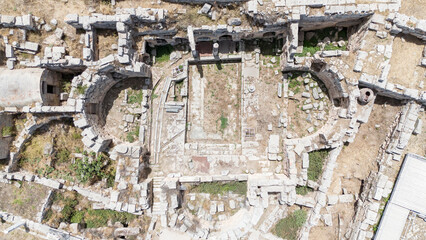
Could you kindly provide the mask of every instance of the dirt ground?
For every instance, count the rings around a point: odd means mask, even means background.
[[[284,98],[279,98],[277,94],[277,89],[278,83],[282,82],[282,75],[280,70],[279,57],[275,57],[276,62],[272,64],[271,59],[274,57],[270,55],[260,55],[259,68],[259,78],[255,77],[247,77],[244,81],[244,93],[243,97],[244,101],[244,127],[243,131],[245,141],[251,141],[256,140],[258,143],[258,152],[264,152],[267,146],[269,135],[274,134],[282,134],[283,128],[278,128],[280,117],[285,111],[285,102]],[[272,130],[268,131],[268,125],[272,124]],[[249,89],[254,89],[253,93]]]
[[[142,91],[145,82],[144,79],[138,78],[133,78],[131,79],[127,79],[115,85],[109,90],[105,96],[102,108],[102,114],[105,120],[100,123],[103,127],[103,133],[124,142],[128,141],[127,135],[135,132],[139,124],[140,113],[136,115],[134,109],[141,109],[142,95]],[[134,119],[133,123],[128,123],[123,120],[123,116],[129,114],[134,115]],[[127,103],[124,103],[125,91],[127,91]],[[137,140],[136,134],[132,139]]]
[[[7,212],[27,218],[35,221],[37,213],[39,212],[47,196],[49,190],[48,188],[38,184],[29,184],[23,181],[21,187],[19,188],[13,184],[0,183],[0,197],[1,195],[0,208],[1,210]]]
[[[338,165],[334,172],[340,175],[336,177],[342,177],[342,187],[344,187],[351,193],[358,193],[359,191],[360,181],[366,178],[370,172],[377,170],[376,158],[381,145],[384,141],[389,130],[389,126],[393,123],[395,117],[402,107],[398,101],[383,97],[377,97],[371,114],[367,123],[361,125],[354,142],[344,147],[337,160]],[[340,188],[334,189],[338,186],[332,184],[330,189],[335,193],[340,193],[341,189]],[[349,185],[359,182],[354,187]]]
[[[68,123],[60,122],[54,122],[41,128],[26,144],[20,156],[19,166],[24,170],[48,177],[55,178],[62,178],[69,179],[73,174],[70,169],[71,163],[71,154],[77,152],[82,152],[84,148],[81,138],[81,130]]]
[[[240,107],[241,85],[240,80],[241,64],[226,64],[212,65],[206,65],[198,66],[198,73],[203,84],[204,89],[203,98],[203,109],[199,112],[190,111],[190,119],[194,119],[194,115],[201,114],[201,118],[203,131],[209,134],[220,136],[220,139],[215,139],[221,142],[230,142],[234,143],[240,140]],[[190,100],[195,101],[193,95],[194,90],[190,88]],[[193,76],[191,72],[189,76]],[[190,82],[194,80],[191,78]]]
[[[383,54],[378,54],[377,52],[371,53],[369,51],[376,51],[377,46],[380,45],[384,46],[392,44],[392,40],[389,36],[385,39],[381,39],[375,36],[377,32],[373,31],[368,31],[366,38],[366,43],[362,50],[363,51],[368,52],[368,56],[363,61],[363,65],[362,72],[374,75],[380,76],[383,68],[383,63],[386,59]],[[391,53],[395,55],[395,50]],[[355,63],[355,59],[352,63],[353,64]],[[392,68],[395,66],[391,64]],[[352,70],[348,72],[353,72]],[[357,53],[354,55],[357,56]],[[401,59],[398,60],[401,61]]]
[[[18,240],[41,240],[45,238],[40,238],[31,234],[27,232],[26,231],[24,227],[21,227],[5,235],[3,231],[13,225],[9,223],[4,223],[0,222],[0,240],[7,240],[11,239]]]
[[[418,66],[418,65],[422,58],[422,53],[424,46],[422,42],[416,38],[412,36],[406,35],[399,35],[395,39],[393,43],[392,55],[390,63],[391,67],[388,78],[388,82],[396,84],[401,84],[406,87],[415,89],[424,90],[419,87],[419,83],[426,80],[424,76],[426,72],[425,68]]]
[[[97,34],[98,42],[97,46],[98,54],[98,59],[101,59],[111,54],[115,53],[116,50],[113,50],[111,46],[113,45],[111,44],[117,44],[118,40],[118,34],[116,31],[112,30],[97,30]]]
[[[401,1],[401,7],[399,11],[399,13],[401,13],[409,16],[413,16],[419,19],[424,19],[424,18],[426,14],[426,9],[424,6],[425,3],[424,0],[411,0],[407,1]]]
[[[377,97],[374,104],[373,110],[369,118],[369,121],[361,126],[355,138],[354,142],[344,147],[337,160],[337,166],[334,171],[333,179],[328,194],[342,194],[342,188],[345,188],[349,193],[358,195],[361,189],[362,180],[366,179],[371,171],[378,171],[377,166],[376,159],[380,146],[384,141],[389,130],[389,126],[393,123],[395,117],[402,107],[399,102],[388,98],[381,97]],[[316,239],[337,239],[335,228],[338,224],[338,215],[342,219],[342,233],[345,234],[348,223],[352,220],[354,212],[354,204],[340,204],[334,205],[331,211],[333,219],[333,227],[328,227],[319,225],[311,230],[311,235],[315,234]]]

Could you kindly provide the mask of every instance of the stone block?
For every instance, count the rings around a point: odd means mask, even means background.
[[[14,25],[15,21],[15,17],[13,16],[1,15],[1,19],[0,23],[4,26],[6,27],[10,27]]]
[[[67,16],[66,14],[65,21],[66,23],[70,24],[74,23],[78,23],[79,21],[79,15],[77,14],[68,14]]]
[[[125,228],[116,228],[114,231],[114,236],[117,237],[124,237],[135,236],[139,234],[140,232],[140,228],[138,227],[131,228],[127,227],[123,227]]]
[[[24,44],[24,49],[29,51],[36,52],[37,52],[39,48],[39,44],[37,43],[26,41]]]
[[[339,196],[335,195],[328,195],[328,205],[332,205],[337,204],[338,200],[339,200]]]
[[[303,105],[302,110],[307,111],[305,110],[309,110],[313,108],[313,105],[311,104],[305,104],[307,105]]]
[[[354,201],[354,196],[351,194],[346,194],[342,195],[339,195],[339,202],[342,203],[350,203]]]
[[[332,226],[332,215],[328,213],[327,214],[323,214],[322,217],[322,219],[325,225],[328,226]]]

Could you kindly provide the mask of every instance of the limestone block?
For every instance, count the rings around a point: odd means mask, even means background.
[[[337,204],[339,197],[340,196],[334,195],[328,195],[328,205],[332,205]]]
[[[346,194],[342,195],[339,195],[339,202],[342,203],[350,203],[354,201],[354,196],[351,194]]]

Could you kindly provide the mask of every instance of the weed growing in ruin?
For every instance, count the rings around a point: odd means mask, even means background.
[[[220,129],[223,133],[224,128],[225,130],[228,125],[228,118],[227,118],[222,115],[221,116],[219,119],[220,121]]]
[[[133,143],[139,136],[139,132],[140,128],[138,125],[133,131],[129,131],[127,134],[126,138],[128,142]]]
[[[313,192],[313,189],[309,187],[305,186],[297,186],[296,189],[296,193],[300,195],[305,195],[309,193],[309,192]]]
[[[80,85],[82,86],[78,86],[76,89],[77,93],[81,95],[84,94],[87,89],[87,86],[85,85]]]
[[[79,181],[83,183],[92,182],[104,178],[109,178],[111,174],[111,171],[107,171],[106,167],[107,168],[110,160],[107,156],[103,154],[99,154],[96,158],[89,162],[89,158],[85,156],[83,159],[77,159],[73,165],[74,171],[75,169],[76,176]]]
[[[2,128],[2,136],[5,137],[12,136],[14,133],[14,128],[11,126],[6,126]]]
[[[71,82],[63,82],[61,88],[62,92],[67,92],[68,94],[71,90]]]

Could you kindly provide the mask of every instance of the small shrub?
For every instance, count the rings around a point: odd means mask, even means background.
[[[60,149],[56,154],[56,159],[57,159],[59,163],[63,163],[68,161],[70,157],[70,152],[66,149]]]
[[[128,142],[133,143],[135,140],[134,136],[129,132],[128,131],[126,138]]]
[[[84,218],[84,212],[82,211],[78,211],[76,212],[72,215],[72,216],[70,220],[71,223],[82,223]]]
[[[280,220],[276,225],[273,233],[279,237],[289,240],[296,240],[296,239],[301,226],[302,227],[305,222],[307,218],[307,213],[303,210],[296,210],[285,218]]]
[[[64,82],[62,85],[62,92],[67,92],[68,94],[71,90],[71,82]]]
[[[115,182],[116,169],[114,169],[116,168],[112,169],[109,173],[107,177],[107,187],[110,188],[108,187],[113,187]]]
[[[107,157],[102,154],[101,154],[91,162],[89,162],[89,158],[85,157],[82,159],[76,159],[76,161],[73,165],[74,170],[75,168],[76,177],[80,182],[85,183],[100,179],[106,177],[108,177],[106,172],[104,171],[110,160],[105,158]],[[107,160],[109,160],[108,161],[107,165],[103,163]]]
[[[220,130],[223,131],[228,125],[228,118],[227,118],[222,115],[219,120],[220,120]]]
[[[76,89],[77,93],[81,95],[83,95],[87,89],[87,86],[85,85],[80,85],[82,86],[78,86]]]
[[[3,137],[12,136],[14,134],[14,130],[12,126],[6,126],[2,128],[2,135]]]
[[[78,200],[73,198],[65,198],[64,201],[65,201],[65,205],[61,212],[62,217],[62,221],[69,222],[70,222],[71,218],[75,213],[75,208],[78,204]]]

